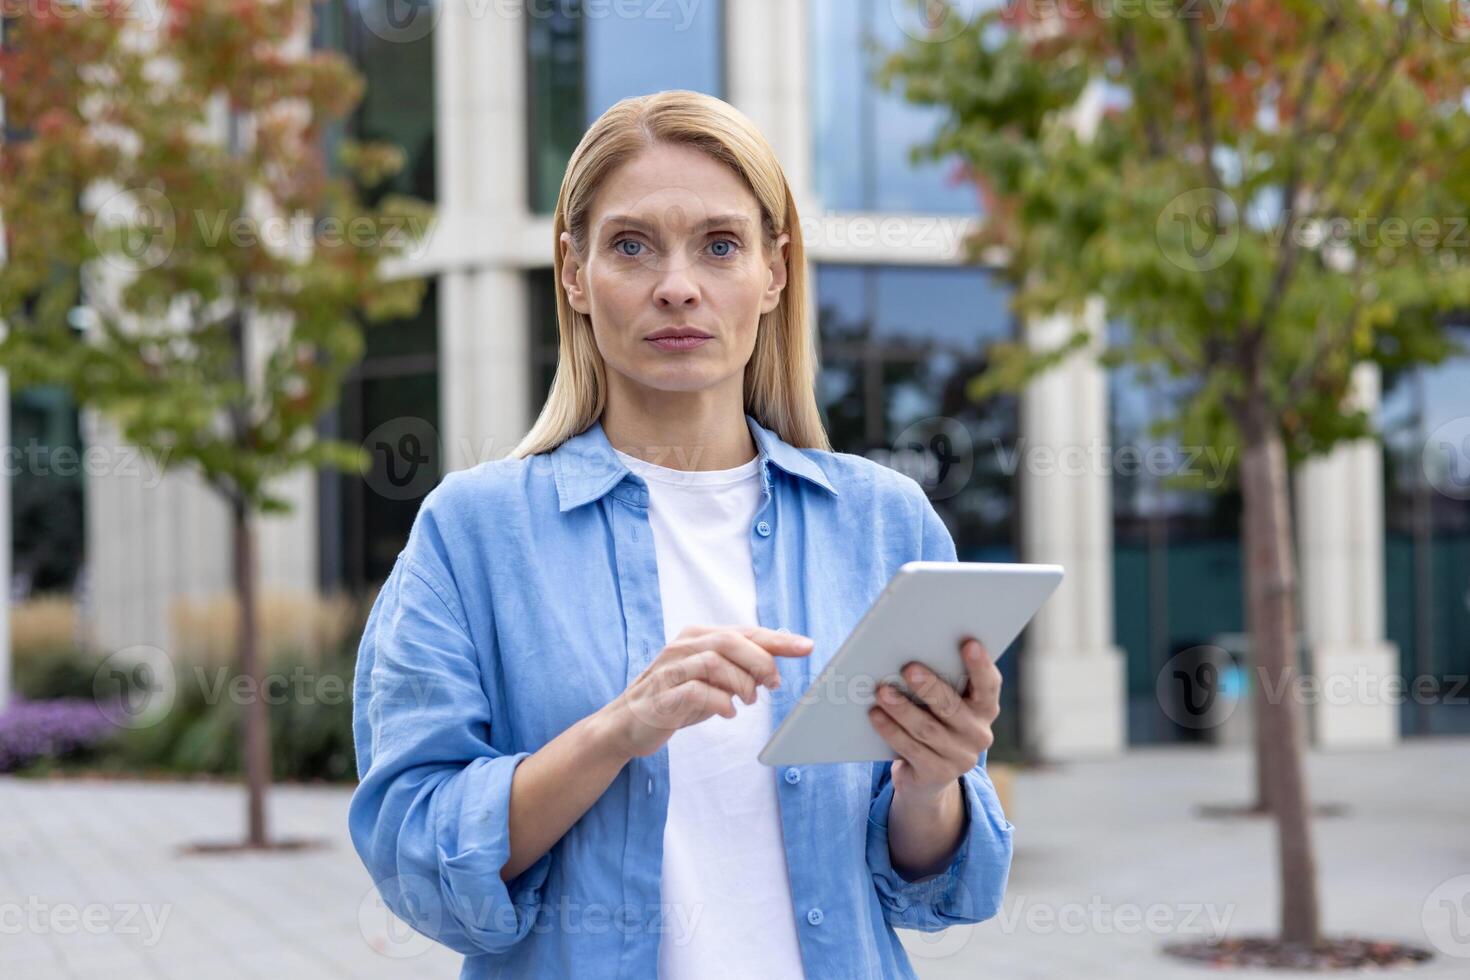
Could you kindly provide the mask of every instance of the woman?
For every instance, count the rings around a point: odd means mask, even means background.
[[[418,930],[467,956],[462,977],[913,977],[893,926],[931,931],[985,919],[997,912],[1010,868],[1011,832],[983,766],[998,708],[1000,675],[977,641],[964,645],[970,680],[959,692],[914,662],[911,680],[926,708],[882,689],[870,720],[899,756],[895,762],[767,769],[755,760],[760,748],[898,567],[910,559],[955,560],[954,543],[917,482],[859,456],[830,452],[815,402],[805,263],[795,203],[773,152],[749,120],[726,103],[694,92],[670,91],[617,103],[591,127],[569,162],[555,213],[560,359],[549,397],[534,427],[510,457],[451,474],[428,496],[364,629],[355,687],[355,733],[361,782],[350,804],[351,836],[388,906]]]

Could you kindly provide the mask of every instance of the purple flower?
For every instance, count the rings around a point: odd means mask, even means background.
[[[0,772],[14,771],[42,757],[59,757],[96,745],[115,731],[115,727],[91,699],[67,698],[31,702],[16,697],[0,715]]]

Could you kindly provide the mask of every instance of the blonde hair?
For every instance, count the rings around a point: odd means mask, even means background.
[[[744,114],[720,99],[688,90],[670,90],[623,100],[612,106],[589,128],[571,157],[562,182],[554,216],[554,261],[559,343],[557,367],[548,397],[531,429],[510,454],[519,458],[550,451],[590,426],[603,412],[607,388],[604,361],[596,346],[589,318],[573,309],[561,284],[563,260],[559,243],[563,230],[569,233],[578,254],[587,255],[591,206],[598,189],[619,167],[650,147],[662,144],[690,146],[705,153],[740,176],[756,198],[761,211],[763,242],[768,251],[782,233],[789,233],[786,283],[776,308],[760,317],[754,350],[744,370],[744,410],[792,446],[831,450],[815,399],[816,341],[808,325],[808,275],[796,203],[776,156],[755,125]]]

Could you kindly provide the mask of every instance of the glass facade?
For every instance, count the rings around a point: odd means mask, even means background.
[[[889,0],[809,0],[813,146],[816,189],[823,207],[828,210],[977,215],[984,209],[973,186],[960,181],[958,159],[911,164],[910,148],[930,140],[943,116],[940,108],[907,103],[899,91],[881,90],[871,79],[884,51],[895,50],[908,40]]]
[[[988,345],[1015,337],[1007,290],[982,269],[960,268],[824,265],[818,269],[816,290],[821,354],[818,397],[835,450],[873,456],[923,482],[954,535],[961,560],[1010,560],[1016,556],[1014,479],[1007,469],[1016,438],[1016,402],[1012,395],[977,404],[965,395],[965,384],[984,369]]]
[[[323,589],[363,590],[383,581],[407,538],[422,499],[444,470],[439,432],[439,359],[437,353],[438,290],[431,280],[418,316],[408,319],[371,324],[365,327],[366,355],[347,378],[337,410],[324,426],[324,434],[360,445],[370,456],[371,468],[365,475],[324,470],[320,479]]]
[[[372,469],[365,475],[323,471],[319,478],[320,579],[323,589],[364,589],[384,580],[405,540],[420,502],[443,468],[439,442],[438,317],[436,284],[432,280],[417,317],[365,325],[365,355],[346,380],[338,407],[322,424],[322,434],[361,445],[370,454]],[[325,136],[329,154],[343,138],[394,143],[405,151],[406,167],[390,181],[362,192],[369,203],[390,190],[433,202],[435,195],[433,32],[384,32],[381,25],[393,22],[395,0],[332,0],[318,5],[314,24],[316,45],[342,51],[367,81],[363,99],[351,118]],[[401,471],[416,474],[407,484],[397,478]]]
[[[1112,473],[1115,642],[1125,653],[1129,743],[1168,742],[1201,737],[1203,731],[1174,724],[1159,705],[1155,681],[1166,663],[1182,651],[1205,644],[1231,647],[1225,638],[1244,630],[1244,612],[1239,492],[1225,486],[1225,475],[1204,447],[1187,447],[1151,431],[1156,422],[1169,417],[1189,394],[1189,384],[1144,375],[1136,366],[1124,366],[1109,372],[1109,388]]]
[[[621,0],[616,4],[583,4],[578,0],[527,7],[529,205],[535,213],[553,212],[567,162],[588,126],[618,100],[668,89],[688,89],[724,97],[724,4],[718,0],[686,6],[654,0]]]
[[[824,265],[817,267],[815,291],[820,339],[818,400],[834,450],[868,456],[918,479],[951,532],[960,561],[1017,561],[1019,554],[1015,457],[1018,428],[1017,398],[1008,394],[977,403],[966,394],[967,382],[985,370],[988,346],[1017,336],[1007,289],[983,269],[965,268]],[[1020,685],[1024,683],[1024,660],[1019,639],[1001,659],[1003,708],[996,726],[997,739],[1010,746],[1021,745]]]
[[[821,360],[816,397],[835,451],[865,455],[918,479],[953,536],[959,561],[1016,561],[1020,551],[1016,487],[1017,401],[1013,394],[978,402],[966,395],[966,383],[983,371],[989,345],[1017,336],[1007,290],[982,269],[915,266],[828,266],[816,269],[816,298]],[[996,739],[1020,746],[1020,693],[1026,679],[1019,641],[1000,659],[1003,706]]]
[[[11,594],[23,597],[33,593],[70,590],[77,582],[84,554],[84,492],[83,447],[76,406],[64,390],[49,385],[11,393],[9,445],[17,455],[9,461],[11,492],[12,570]]]
[[[1409,687],[1402,709],[1403,734],[1470,733],[1470,579],[1470,428],[1465,391],[1470,387],[1470,357],[1458,357],[1437,366],[1384,376],[1379,422],[1383,438],[1385,530],[1386,633],[1399,648],[1401,676],[1424,688]],[[1470,342],[1470,323],[1454,329],[1462,343]]]
[[[344,129],[340,126],[326,135],[326,150],[333,160],[338,142],[347,135],[356,140],[391,143],[401,148],[406,156],[404,170],[366,195],[369,201],[390,190],[433,202],[436,193],[434,127],[435,117],[433,33],[399,35],[369,26],[393,23],[398,0],[329,0],[315,4],[314,45],[343,52],[366,82],[362,101]],[[416,0],[421,4],[440,0]]]

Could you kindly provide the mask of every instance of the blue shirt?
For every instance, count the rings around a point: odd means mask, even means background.
[[[664,648],[664,630],[646,483],[621,464],[598,422],[547,454],[490,461],[447,476],[424,500],[406,544],[374,603],[361,642],[354,686],[354,733],[360,782],[350,802],[350,834],[387,907],[417,930],[466,956],[461,978],[599,976],[645,980],[657,976],[659,940],[687,910],[660,910],[662,843],[669,788],[667,748],[630,761],[595,803],[547,853],[507,885],[498,873],[509,857],[508,805],[513,769],[522,759],[618,696]],[[890,762],[774,769],[794,908],[770,911],[795,916],[806,978],[914,977],[894,927],[931,931],[991,918],[1001,905],[1011,862],[1013,829],[1003,813],[982,756],[961,780],[966,809],[964,839],[944,873],[909,882],[893,868],[889,855]],[[750,532],[760,625],[812,636],[816,644],[808,657],[778,658],[783,686],[771,692],[774,726],[779,724],[901,564],[912,559],[955,561],[954,541],[917,481],[861,456],[793,447],[746,415],[759,452],[763,497]]]

